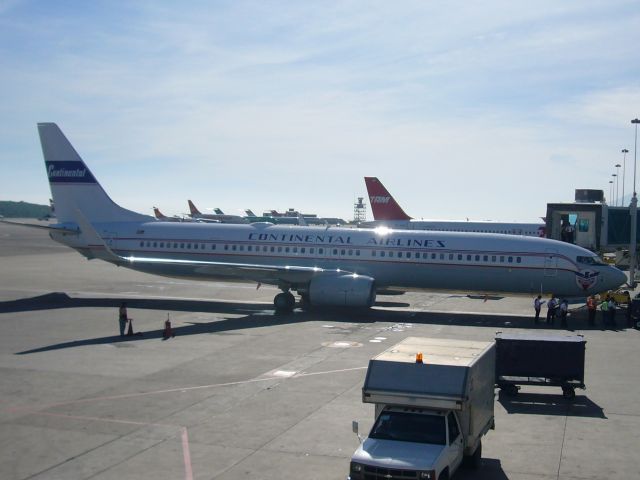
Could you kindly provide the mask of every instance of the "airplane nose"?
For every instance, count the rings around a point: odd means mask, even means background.
[[[610,267],[610,275],[608,275],[611,282],[611,286],[606,289],[611,290],[615,289],[621,285],[627,283],[628,279],[626,273],[614,267]]]

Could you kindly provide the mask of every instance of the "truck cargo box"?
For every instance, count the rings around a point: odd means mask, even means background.
[[[463,424],[471,435],[481,435],[493,420],[495,354],[495,342],[487,342],[409,337],[370,360],[362,392],[363,402],[376,404],[376,416],[381,406],[390,405],[459,411]],[[416,353],[422,353],[422,363],[416,363]]]

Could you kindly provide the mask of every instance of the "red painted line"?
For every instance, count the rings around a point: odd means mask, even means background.
[[[185,471],[185,480],[193,480],[193,473],[189,447],[188,432],[186,427],[182,427],[182,440],[183,456]]]

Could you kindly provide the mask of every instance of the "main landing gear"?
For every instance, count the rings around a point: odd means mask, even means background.
[[[285,291],[278,294],[274,297],[274,305],[276,313],[288,313],[292,312],[295,306],[295,298],[293,294],[289,291]]]

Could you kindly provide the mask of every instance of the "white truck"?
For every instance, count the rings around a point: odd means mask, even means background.
[[[375,422],[368,436],[360,445],[351,458],[349,480],[443,480],[451,478],[465,457],[474,466],[479,466],[482,452],[481,439],[494,425],[495,343],[471,341],[409,337],[370,360],[362,393],[363,402],[375,404]],[[353,431],[358,435],[358,423],[353,421]]]

